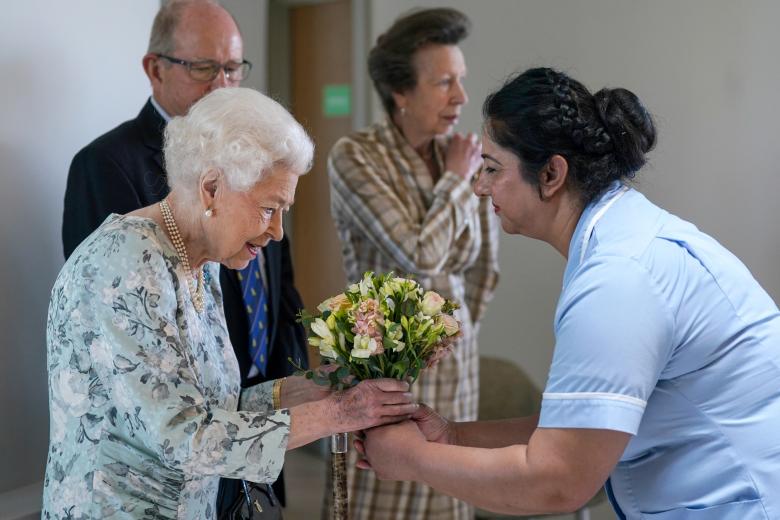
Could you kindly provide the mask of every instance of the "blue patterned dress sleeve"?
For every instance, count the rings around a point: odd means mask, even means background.
[[[264,412],[268,413],[274,411],[272,393],[274,381],[268,381],[242,390],[238,409],[246,411]]]

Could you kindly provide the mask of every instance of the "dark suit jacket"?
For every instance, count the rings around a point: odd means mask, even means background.
[[[66,188],[62,234],[65,257],[69,257],[77,246],[112,213],[124,214],[160,201],[169,193],[162,152],[164,120],[148,100],[137,117],[104,134],[78,152],[71,164]],[[286,237],[280,242],[272,242],[263,249],[268,285],[270,342],[266,379],[261,376],[248,379],[251,362],[248,350],[248,321],[236,271],[222,267],[220,275],[228,331],[241,370],[242,386],[250,386],[266,380],[290,375],[295,370],[288,361],[289,356],[303,366],[307,364],[305,332],[300,324],[296,323],[297,312],[303,307],[299,294],[295,288],[289,243]],[[280,499],[284,498],[283,487],[280,482],[275,488]]]

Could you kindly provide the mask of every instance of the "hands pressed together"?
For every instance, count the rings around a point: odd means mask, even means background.
[[[412,401],[412,395],[409,391],[409,383],[392,379],[377,379],[363,381],[349,389],[333,393],[328,397],[334,421],[338,424],[341,432],[350,432],[410,419],[420,406]]]
[[[290,409],[290,435],[288,439],[287,449],[293,449],[318,439],[337,433],[358,431],[390,423],[407,420],[418,410],[419,405],[412,402],[412,395],[409,391],[409,383],[392,379],[365,380],[347,390],[333,391],[327,387],[317,385],[312,381],[300,376],[287,377],[281,388],[281,407]]]
[[[357,464],[357,468],[374,470],[380,480],[414,480],[415,475],[410,470],[409,458],[419,448],[423,448],[427,442],[456,444],[454,428],[450,422],[425,405],[413,403],[409,383],[392,379],[366,380],[349,389],[333,392],[330,388],[319,385],[303,377],[296,376],[287,378],[282,388],[282,402],[285,407],[310,402],[327,411],[329,433],[355,432],[355,446],[362,458]]]
[[[408,382],[391,379],[380,379],[363,381],[351,388],[341,391],[334,391],[329,387],[316,384],[313,380],[298,376],[287,377],[282,387],[281,405],[286,409],[304,403],[316,403],[330,418],[332,433],[341,432],[350,432],[393,422],[409,419],[418,408],[417,404],[413,403]],[[326,365],[317,369],[324,373],[334,370],[336,365]]]
[[[380,480],[415,480],[414,461],[428,443],[456,444],[456,436],[453,424],[425,405],[414,403],[408,382],[391,379],[366,380],[348,389],[334,392],[303,377],[296,376],[287,378],[282,388],[282,407],[299,405],[312,408],[305,421],[292,423],[298,425],[290,431],[299,438],[289,440],[288,450],[327,435],[344,432],[355,432],[355,446],[362,458],[357,464],[357,468],[374,470]]]
[[[419,449],[424,449],[426,443],[431,442],[446,444],[456,444],[455,433],[450,422],[425,405],[420,405],[409,420],[361,431],[355,434],[355,448],[362,457],[357,464],[357,468],[373,470],[380,480],[417,480],[411,463]]]

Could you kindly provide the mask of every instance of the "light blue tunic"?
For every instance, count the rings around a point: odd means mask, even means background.
[[[591,428],[624,431],[634,435],[607,483],[607,491],[620,518],[727,520],[780,519],[780,314],[776,305],[737,258],[698,228],[655,206],[635,190],[624,191],[616,184],[609,192],[586,208],[574,233],[555,319],[556,347],[543,402],[539,426],[554,428]],[[612,205],[597,220],[588,240],[585,235],[595,215],[614,198]]]

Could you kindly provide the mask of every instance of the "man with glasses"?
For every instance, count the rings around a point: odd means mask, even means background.
[[[217,4],[206,0],[172,0],[160,9],[154,20],[147,54],[141,62],[152,86],[152,95],[135,119],[126,122],[98,138],[80,151],[74,158],[69,171],[65,198],[62,237],[66,258],[111,213],[123,214],[159,201],[167,195],[168,190],[162,152],[164,127],[170,118],[186,114],[193,104],[214,89],[237,86],[250,72],[252,64],[243,59],[243,44],[239,28],[230,14]],[[303,305],[294,286],[289,244],[286,237],[280,242],[271,242],[247,269],[239,272],[223,268],[220,278],[229,333],[240,368],[243,387],[289,375],[293,370],[289,357],[307,366],[305,333],[295,317]],[[247,489],[243,482],[223,479],[218,500],[220,512],[241,502],[243,490],[269,492],[265,489]],[[277,496],[284,500],[281,478],[274,487]],[[266,518],[255,511],[254,518]]]

